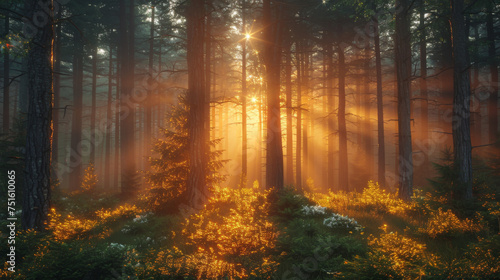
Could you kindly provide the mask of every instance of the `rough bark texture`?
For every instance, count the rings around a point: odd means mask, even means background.
[[[42,230],[47,226],[51,195],[50,184],[50,170],[52,130],[51,126],[52,116],[52,43],[53,38],[52,19],[49,19],[49,23],[42,27],[37,29],[31,41],[28,56],[28,76],[29,84],[28,88],[29,104],[27,124],[27,134],[25,164],[23,199],[22,226],[25,230],[29,229]],[[28,19],[32,19],[35,13],[44,13],[40,4],[35,0],[25,2]]]
[[[453,86],[454,90],[452,127],[454,156],[456,170],[458,175],[458,183],[454,192],[454,196],[458,199],[469,200],[473,198],[472,189],[472,167],[470,129],[470,85],[469,64],[467,58],[467,48],[466,44],[467,40],[466,36],[464,20],[464,0],[451,0],[452,18],[451,23],[453,51],[454,73]]]
[[[398,170],[399,172],[399,197],[406,200],[411,200],[413,184],[413,163],[412,158],[411,123],[410,97],[411,91],[410,82],[411,72],[410,19],[411,15],[410,6],[410,0],[396,0],[396,25],[395,42],[396,60],[397,82],[398,96],[397,100],[398,108],[398,132],[399,154]]]
[[[281,26],[279,22],[280,13],[280,9],[274,1],[271,6],[271,0],[263,0],[263,14],[264,28],[263,32],[265,45],[263,54],[264,60],[266,78],[268,107],[267,122],[266,161],[266,188],[275,187],[280,190],[284,185],[283,170],[283,158],[280,115],[280,72],[282,33]]]
[[[208,189],[206,181],[208,143],[205,138],[206,134],[205,129],[205,79],[204,42],[205,38],[204,29],[205,15],[204,0],[191,0],[188,2],[187,19],[187,52],[188,74],[188,94],[187,98],[190,109],[188,121],[190,145],[189,154],[189,175],[187,185],[187,200],[190,207],[197,209],[202,207],[208,194]]]
[[[119,60],[121,63],[120,73],[121,91],[121,109],[120,132],[121,174],[121,192],[123,197],[127,199],[133,197],[137,190],[136,173],[135,129],[135,102],[132,91],[134,84],[134,31],[135,27],[134,18],[134,1],[131,0],[129,6],[126,5],[124,0],[120,0],[120,31]],[[128,7],[130,13],[126,13]]]
[[[378,145],[378,181],[380,185],[384,187],[386,185],[385,174],[386,170],[385,165],[385,144],[384,121],[383,101],[382,76],[382,65],[381,61],[380,38],[379,25],[378,18],[374,18],[374,35],[375,55],[376,65],[377,95],[377,127],[378,135],[377,133]]]
[[[346,69],[344,48],[340,45],[338,48],[338,53],[339,57],[338,62],[339,95],[338,114],[339,138],[339,177],[338,186],[340,190],[347,191],[349,190],[348,179],[348,162],[347,139],[346,114],[346,93],[345,89],[346,75]]]

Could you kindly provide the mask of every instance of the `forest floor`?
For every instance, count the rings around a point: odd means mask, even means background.
[[[411,202],[402,201],[393,194],[382,189],[371,181],[362,193],[327,193],[309,192],[288,188],[278,192],[262,190],[257,184],[247,188],[215,188],[211,198],[202,210],[192,215],[154,213],[140,200],[134,203],[122,203],[116,196],[92,190],[70,194],[59,193],[55,196],[48,232],[18,232],[16,243],[17,258],[16,273],[8,272],[6,263],[0,274],[2,279],[325,279],[481,279],[500,278],[500,203],[492,196],[479,197],[473,205],[454,203],[444,194],[416,190]],[[7,246],[1,246],[0,252],[4,257],[7,253]]]

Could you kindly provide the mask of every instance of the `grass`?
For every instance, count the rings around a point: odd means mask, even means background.
[[[465,214],[451,210],[455,207],[439,195],[417,191],[411,202],[401,201],[393,194],[383,190],[371,181],[362,193],[309,193],[301,194],[290,187],[280,191],[263,191],[256,185],[249,188],[228,189],[216,188],[212,197],[203,210],[187,218],[179,214],[165,215],[154,214],[143,207],[144,203],[122,204],[114,195],[100,194],[90,188],[81,193],[58,195],[51,218],[50,230],[45,233],[19,232],[16,245],[18,260],[15,273],[7,272],[4,267],[0,274],[2,279],[120,279],[128,277],[132,279],[301,279],[471,279],[500,278],[500,236],[498,232],[498,215],[497,202],[493,196],[477,204],[476,209]],[[1,246],[0,253],[7,254],[5,246]]]

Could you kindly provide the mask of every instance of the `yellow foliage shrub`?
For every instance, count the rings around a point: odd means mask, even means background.
[[[427,223],[425,228],[421,228],[420,231],[425,233],[434,238],[441,235],[449,234],[454,233],[477,232],[482,230],[482,226],[469,219],[461,220],[450,210],[444,211],[440,207],[437,212],[433,212]]]

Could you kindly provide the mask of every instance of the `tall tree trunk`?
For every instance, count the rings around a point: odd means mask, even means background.
[[[451,34],[453,49],[454,75],[453,119],[452,126],[454,154],[455,165],[458,176],[458,183],[454,192],[455,198],[459,199],[470,200],[473,198],[472,187],[472,167],[470,129],[470,80],[467,48],[466,44],[467,40],[466,36],[464,20],[464,0],[451,0],[452,17],[451,22]]]
[[[4,71],[3,76],[4,82],[3,87],[4,85],[3,92],[3,133],[8,135],[10,127],[10,56],[8,47],[5,51],[3,56],[4,60]],[[10,13],[6,12],[4,28],[5,33],[5,37],[7,37],[9,33],[10,29],[10,19],[9,14]]]
[[[263,34],[265,43],[264,52],[264,64],[266,69],[267,99],[268,110],[267,119],[266,164],[266,188],[275,187],[280,190],[284,184],[283,179],[283,158],[280,115],[280,71],[282,34],[281,25],[279,18],[281,13],[280,9],[274,1],[272,6],[270,0],[263,0],[263,15],[264,27]]]
[[[489,133],[490,143],[496,142],[498,138],[498,91],[499,87],[498,82],[499,82],[498,75],[498,59],[496,54],[495,33],[493,15],[493,11],[492,3],[488,2],[487,6],[488,6],[486,26],[487,32],[488,51],[489,63],[491,79],[491,86],[488,110],[489,120]]]
[[[479,96],[479,89],[480,81],[479,83],[480,62],[481,58],[480,51],[480,47],[479,43],[480,41],[478,24],[476,23],[474,26],[474,41],[476,44],[474,55],[474,60],[473,67],[474,73],[471,86],[476,96]],[[478,98],[473,98],[475,105],[476,110],[475,110],[472,121],[472,128],[471,128],[473,132],[471,136],[474,137],[477,142],[476,146],[477,145],[483,145],[483,135],[485,131],[482,129],[482,113],[481,111],[483,106],[482,101]],[[473,139],[470,140],[473,141]]]
[[[104,188],[111,189],[111,185],[110,183],[112,175],[110,172],[111,154],[111,133],[112,117],[113,119],[112,112],[112,104],[113,82],[113,47],[110,43],[109,50],[109,59],[108,82],[108,89],[107,104],[106,121],[107,119],[105,130],[106,137],[105,144],[105,153],[104,176]]]
[[[28,113],[24,181],[22,223],[23,229],[43,230],[47,226],[51,195],[50,180],[51,149],[52,131],[51,127],[52,117],[52,89],[53,76],[52,69],[53,18],[52,14],[49,23],[37,29],[28,49],[28,76],[29,84],[28,88],[29,106]],[[36,0],[25,1],[25,7],[27,18],[32,19],[35,14],[46,13]]]
[[[96,105],[97,91],[97,57],[98,53],[97,50],[97,46],[93,48],[92,55],[92,90],[91,111],[91,115],[90,134],[91,138],[90,141],[91,147],[90,162],[95,164],[95,143],[96,113],[96,109],[97,103]]]
[[[347,139],[346,114],[346,100],[345,83],[347,68],[346,70],[345,57],[345,51],[342,46],[338,46],[338,53],[339,57],[338,62],[339,91],[338,117],[339,135],[339,189],[345,191],[349,191],[348,178],[348,162]]]
[[[292,86],[292,49],[291,51],[292,45],[291,38],[288,44],[286,51],[285,77],[286,104],[287,124],[287,143],[286,147],[287,151],[286,166],[286,183],[291,185],[294,181],[293,156],[293,119]]]
[[[370,44],[366,43],[364,50],[364,66],[363,85],[364,83],[363,92],[363,128],[364,138],[363,149],[366,156],[365,161],[365,166],[368,177],[371,179],[373,174],[373,158],[372,133],[370,115],[371,114],[370,93],[370,65],[371,53]]]
[[[210,149],[210,133],[211,129],[210,122],[211,92],[212,60],[211,61],[212,47],[211,35],[212,31],[212,11],[213,13],[212,4],[212,0],[206,0],[206,4],[208,8],[208,11],[206,11],[205,38],[204,44],[205,44],[205,82],[205,88],[204,117],[203,117],[205,124],[204,123],[205,139],[209,145],[207,151],[211,150]]]
[[[242,186],[245,186],[247,181],[247,119],[247,77],[246,68],[247,60],[246,41],[246,37],[241,41],[242,47],[242,92],[241,96],[242,106],[242,167],[241,182]],[[246,0],[242,0],[242,34],[246,34]]]
[[[420,51],[420,94],[422,107],[421,112],[421,119],[422,123],[421,132],[421,139],[425,141],[428,139],[428,133],[429,129],[428,122],[428,97],[427,74],[427,42],[426,38],[425,15],[425,0],[420,0],[420,16],[419,21],[420,37],[420,45],[419,43]]]
[[[297,78],[296,82],[297,90],[297,112],[296,135],[296,186],[301,189],[302,183],[302,108],[302,87],[303,89],[302,82],[302,66],[301,51],[302,51],[300,43],[297,43],[296,52],[296,58]]]
[[[121,71],[120,69],[121,95],[120,147],[122,168],[121,177],[121,192],[123,197],[127,199],[133,197],[136,192],[137,185],[136,178],[136,165],[135,136],[135,104],[132,95],[132,90],[134,86],[134,44],[135,33],[134,35],[135,25],[134,0],[130,0],[129,11],[127,16],[125,0],[121,0],[120,3],[120,53]]]
[[[62,33],[62,26],[60,22],[56,28],[54,44],[54,83],[53,85],[54,89],[53,107],[55,108],[52,113],[53,121],[53,128],[52,151],[52,163],[53,165],[57,164],[59,155],[59,117],[60,103],[61,81],[61,63]],[[61,10],[56,17],[61,18]]]
[[[399,197],[405,200],[410,200],[412,195],[413,181],[413,166],[412,153],[411,130],[411,115],[410,106],[411,84],[410,78],[411,74],[410,20],[411,14],[410,0],[396,0],[396,10],[401,12],[396,13],[396,27],[395,40],[396,62],[398,97],[398,132],[399,154]]]
[[[75,29],[73,35],[74,40],[73,45],[74,49],[73,62],[73,109],[71,133],[71,141],[70,164],[72,168],[70,175],[70,190],[77,190],[80,186],[82,174],[82,152],[81,148],[82,134],[83,87],[83,43],[81,39],[81,35],[78,30]]]
[[[115,123],[114,154],[114,160],[113,185],[115,190],[120,190],[120,184],[119,180],[120,176],[120,120],[121,103],[120,90],[121,92],[120,83],[121,83],[120,76],[121,69],[120,68],[120,59],[117,52],[116,72],[115,79],[116,86],[115,91],[115,120],[114,125]],[[121,47],[117,47],[118,50]]]
[[[188,76],[188,94],[187,98],[190,109],[188,121],[190,145],[189,154],[189,162],[190,166],[187,187],[187,200],[190,207],[197,209],[202,207],[208,194],[208,188],[206,182],[208,142],[205,138],[206,134],[205,129],[205,92],[206,94],[205,75],[204,46],[205,36],[204,32],[205,14],[205,0],[191,0],[188,2],[187,17],[187,54]]]
[[[333,79],[333,54],[332,45],[327,41],[326,43],[328,67],[327,73],[328,83],[327,81],[328,101],[328,114],[327,118],[328,122],[328,180],[328,188],[332,189],[335,186],[334,177],[335,172],[334,167],[334,143],[335,135],[334,131],[335,129],[334,124],[334,120],[333,115],[335,110],[334,107],[334,102]]]
[[[309,150],[309,146],[308,139],[309,135],[308,131],[311,117],[310,110],[312,106],[310,105],[309,86],[309,58],[307,42],[305,42],[305,46],[302,51],[303,70],[302,73],[303,95],[304,102],[303,103],[303,140],[303,163],[302,170],[303,186],[306,182],[310,175],[309,170],[309,156],[310,158]]]
[[[149,76],[150,84],[148,90],[144,108],[145,112],[144,135],[144,154],[147,160],[150,155],[151,146],[152,130],[153,123],[152,118],[152,109],[153,105],[152,101],[154,96],[153,93],[153,84],[156,84],[154,75],[155,75],[153,67],[154,65],[154,47],[155,13],[155,6],[152,6],[151,9],[152,18],[150,27],[149,62]],[[149,165],[146,161],[145,168],[147,170],[149,169]]]
[[[385,159],[385,144],[384,121],[384,110],[382,82],[382,67],[381,58],[380,41],[380,37],[378,17],[374,17],[374,39],[375,51],[376,69],[377,91],[377,117],[378,153],[378,181],[381,186],[385,187],[386,183],[385,172],[386,174]]]

